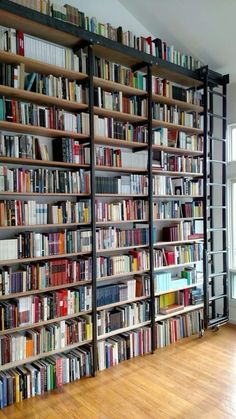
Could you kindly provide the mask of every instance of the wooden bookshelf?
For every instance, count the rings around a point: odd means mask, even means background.
[[[133,298],[135,299],[125,300],[121,301],[110,304],[105,305],[101,306],[98,306],[97,309],[98,312],[104,310],[116,307],[116,306],[120,306],[131,303],[136,302],[142,301],[146,300],[150,298],[150,294],[149,296],[144,296]]]
[[[72,112],[79,112],[83,110],[87,110],[89,105],[68,100],[56,98],[57,97],[50,96],[21,89],[0,85],[0,95],[11,97],[15,99],[21,100],[41,105],[52,106],[56,106]]]
[[[166,105],[176,106],[180,109],[188,111],[192,111],[198,113],[202,113],[203,111],[203,107],[198,105],[193,104],[183,101],[171,98],[157,94],[154,94],[153,92],[152,97],[153,101],[159,103],[168,104]]]
[[[128,277],[136,275],[139,275],[150,272],[148,271],[150,270],[138,270],[140,271],[136,271],[130,272],[117,274],[109,276],[97,277],[97,282],[101,282],[109,280],[119,279]]]
[[[185,217],[181,218],[170,218],[160,219],[154,218],[154,221],[157,222],[168,222],[185,221],[190,221],[199,220],[203,220],[203,217]]]
[[[0,130],[5,131],[20,133],[36,135],[39,135],[45,137],[57,138],[64,137],[68,137],[73,138],[79,140],[87,139],[90,137],[87,135],[68,131],[64,131],[55,129],[51,129],[39,126],[26,125],[18,123],[11,122],[5,121],[0,121]]]
[[[0,58],[1,62],[8,64],[16,64],[14,65],[24,64],[26,72],[34,72],[47,75],[53,75],[57,77],[63,77],[67,78],[72,81],[76,80],[79,81],[85,80],[88,77],[87,74],[67,69],[59,66],[48,64],[42,61],[37,60],[9,52],[4,51],[0,51]],[[2,14],[2,9],[1,12]]]
[[[153,169],[153,174],[157,174],[163,176],[180,177],[196,177],[198,178],[203,177],[203,173],[185,172],[178,171],[180,172],[174,171],[169,171],[163,170]]]
[[[202,239],[183,240],[173,241],[160,242],[154,243],[154,246],[157,247],[165,246],[170,245],[179,245],[183,244],[198,243],[203,241],[203,237]]]
[[[176,199],[174,200],[183,199],[202,199],[203,197],[203,195],[154,195],[154,198],[169,199]]]
[[[154,144],[152,147],[153,150],[162,151],[170,154],[174,154],[188,156],[203,156],[203,152],[202,151],[183,149],[175,147],[170,147],[166,146],[156,145]]]
[[[157,292],[155,293],[155,297],[163,295],[170,293],[177,292],[185,289],[189,289],[197,287],[202,286],[202,283],[197,283],[193,284],[180,287],[167,290],[159,292]]]
[[[88,164],[84,164],[78,163],[80,164],[74,163],[70,163],[55,161],[46,160],[32,159],[23,158],[5,157],[0,157],[0,163],[6,164],[23,165],[37,166],[54,167],[59,167],[71,169],[77,169],[82,168],[87,169],[91,166]]]
[[[176,269],[189,266],[196,265],[194,264],[198,263],[202,261],[191,261],[193,262],[189,262],[178,264],[174,264],[165,266],[161,266],[156,268],[154,268],[154,272],[164,271],[165,270],[172,269]]]
[[[101,197],[107,198],[105,197],[110,197],[114,198],[119,197],[136,198],[146,198],[149,196],[145,194],[133,194],[135,195],[127,194],[120,193],[118,194],[114,194],[96,193],[96,197],[100,197],[103,198]]]
[[[6,329],[2,331],[0,331],[0,336],[13,333],[32,329],[51,324],[56,323],[57,323],[63,320],[67,320],[71,319],[87,314],[91,314],[92,311],[90,310],[86,311],[84,311],[73,314],[68,315],[60,317],[55,317],[55,318],[44,321],[37,322],[30,324],[9,329]]]
[[[59,290],[61,289],[76,288],[80,286],[87,285],[91,285],[91,283],[93,282],[85,280],[87,281],[79,281],[71,283],[67,283],[59,285],[53,285],[50,287],[43,288],[26,291],[5,295],[1,295],[0,298],[0,302],[3,301],[10,299],[18,298],[48,292]]]
[[[101,340],[103,340],[121,333],[124,333],[133,330],[135,330],[142,327],[146,326],[150,324],[150,320],[145,322],[144,322],[131,326],[129,326],[125,328],[118,329],[100,336],[98,334],[98,341]]]
[[[98,115],[104,117],[108,117],[117,119],[121,121],[133,123],[141,123],[141,124],[146,121],[147,121],[147,117],[140,116],[126,113],[108,109],[104,108],[100,108],[96,106],[94,106],[94,111],[95,115]]]
[[[125,247],[115,248],[99,249],[98,248],[96,252],[99,256],[99,254],[109,253],[125,251],[137,249],[146,248],[150,245],[146,244],[142,244],[144,245],[134,245]]]
[[[132,220],[128,220],[112,221],[97,221],[96,224],[98,226],[102,226],[111,225],[120,224],[137,223],[147,223],[150,221],[143,219],[134,219]]]
[[[65,346],[65,347],[58,349],[41,353],[37,355],[26,358],[22,360],[12,362],[4,364],[0,366],[0,372],[5,371],[10,368],[15,368],[25,364],[26,363],[30,363],[47,357],[65,352],[74,349],[78,348],[84,345],[86,345],[92,342],[92,340],[85,340],[80,342]]]
[[[192,134],[202,135],[204,131],[198,128],[193,128],[182,125],[175,124],[159,120],[153,119],[152,123],[153,125],[153,127],[162,127],[167,128],[171,130],[176,130]]]
[[[110,138],[108,137],[98,136],[96,134],[94,140],[95,144],[100,144],[108,146],[112,146],[124,148],[137,149],[147,149],[147,145],[146,143],[142,143],[131,141],[116,139]]]
[[[131,173],[138,173],[145,174],[147,173],[147,169],[143,168],[139,168],[123,167],[116,167],[104,166],[98,165],[94,168],[98,171],[105,171],[114,172]]]
[[[144,90],[139,89],[134,87],[125,85],[117,82],[114,82],[110,80],[106,80],[102,78],[94,76],[93,80],[94,82],[94,86],[99,87],[97,86],[101,87],[107,91],[115,91],[122,92],[127,96],[147,96],[147,92]]]
[[[14,195],[21,196],[59,196],[69,197],[73,196],[78,197],[89,197],[90,195],[91,194],[81,193],[63,193],[59,192],[55,193],[46,193],[28,192],[0,192],[0,196],[10,196]]]
[[[77,227],[81,227],[88,226],[92,223],[62,223],[60,224],[41,224],[27,225],[7,226],[0,226],[0,231],[7,230],[5,229],[15,230],[19,230],[24,229],[22,230],[36,229],[55,228],[60,228]]]
[[[29,258],[13,259],[1,260],[0,263],[1,266],[6,265],[14,265],[23,263],[36,262],[48,260],[65,258],[69,258],[79,256],[87,255],[91,254],[91,252],[87,252],[83,251],[83,252],[72,253],[68,253],[55,255],[44,256],[38,257]]]
[[[183,314],[189,313],[189,312],[201,309],[202,307],[203,309],[203,303],[201,304],[192,305],[184,307],[184,309],[174,312],[176,313],[165,314],[167,315],[161,314],[156,316],[155,321],[160,321],[173,317]]]

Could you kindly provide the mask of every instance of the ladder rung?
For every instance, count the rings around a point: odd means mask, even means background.
[[[209,135],[208,134],[208,138],[214,141],[226,142],[226,139],[219,138]]]
[[[226,184],[222,184],[213,182],[211,183],[207,183],[208,186],[212,186],[223,187],[221,188],[228,186]]]
[[[222,97],[226,97],[226,95],[220,92],[214,91],[210,89],[209,92],[212,94]]]
[[[210,298],[209,299],[210,302],[222,299],[227,297],[227,294],[222,294],[218,296],[214,296]]]
[[[209,326],[212,326],[227,322],[228,321],[228,317],[226,316],[221,315],[223,316],[213,319],[212,318],[209,322]]]
[[[210,232],[225,231],[228,229],[224,228],[210,228],[206,231]]]
[[[213,113],[208,111],[208,115],[212,117],[217,118],[223,120],[225,120],[227,118],[218,114]]]
[[[219,250],[215,251],[210,251],[206,253],[209,255],[218,254],[222,254],[227,253],[227,250]]]
[[[226,165],[227,163],[225,161],[217,160],[208,160],[209,163],[214,163]]]
[[[208,209],[225,209],[228,207],[224,206],[208,206]]]
[[[219,273],[213,273],[208,276],[210,278],[214,278],[220,276],[226,276],[227,274],[227,272],[221,272]]]

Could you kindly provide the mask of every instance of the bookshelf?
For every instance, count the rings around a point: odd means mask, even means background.
[[[27,332],[27,339],[35,343],[45,333],[58,344],[34,354],[29,343],[20,359],[9,360],[4,354],[0,367],[0,383],[3,379],[1,373],[20,366],[23,376],[29,363],[42,374],[42,368],[59,363],[69,370],[65,360],[71,357],[87,367],[75,379],[93,375],[110,365],[104,360],[106,348],[110,351],[131,346],[133,354],[124,358],[147,354],[182,337],[201,332],[203,303],[197,292],[202,283],[197,276],[198,265],[202,260],[203,245],[207,238],[205,233],[200,237],[180,237],[164,238],[164,229],[188,228],[195,234],[195,223],[205,223],[205,215],[200,204],[204,197],[202,161],[206,159],[200,138],[206,134],[201,116],[206,111],[204,103],[192,103],[154,92],[153,85],[156,78],[170,82],[189,94],[203,88],[203,79],[200,71],[193,71],[131,48],[71,24],[42,14],[6,0],[0,0],[0,24],[6,27],[24,31],[27,36],[53,43],[53,49],[60,48],[79,65],[76,71],[72,65],[58,65],[0,49],[0,61],[13,67],[20,66],[24,75],[34,73],[49,79],[50,76],[66,79],[68,84],[74,82],[85,92],[86,101],[67,99],[37,92],[37,83],[34,91],[0,84],[0,92],[5,108],[8,100],[15,101],[15,108],[20,110],[25,102],[36,114],[40,108],[45,118],[36,124],[0,119],[0,129],[7,145],[8,139],[23,136],[39,136],[39,144],[46,145],[49,150],[47,157],[38,154],[16,157],[9,152],[0,156],[0,164],[12,172],[25,167],[36,177],[42,172],[44,179],[51,176],[55,184],[60,176],[80,176],[80,186],[88,181],[88,189],[64,192],[57,186],[53,192],[34,190],[24,192],[15,187],[10,191],[6,189],[0,190],[1,202],[14,202],[26,202],[47,203],[47,222],[25,222],[20,217],[20,211],[14,208],[10,226],[8,218],[3,224],[0,206],[0,243],[18,237],[18,246],[22,237],[27,240],[24,232],[46,236],[64,233],[68,252],[62,251],[57,237],[41,245],[41,256],[28,255],[1,259],[2,294],[0,298],[0,350],[6,336]],[[14,309],[14,303],[25,314],[38,304],[44,305],[47,300],[52,310],[37,321],[35,312],[28,321],[20,321],[16,327],[9,327],[3,313]],[[95,60],[105,60],[115,64],[137,80],[130,85],[96,75]],[[74,221],[66,205],[73,207],[83,202],[89,213],[85,221]],[[52,140],[62,141],[66,138],[75,143],[64,143],[64,149],[57,143],[61,158],[56,158]],[[52,222],[52,206],[61,209],[64,221]],[[166,168],[173,158],[181,164],[186,166],[185,170]],[[70,250],[74,240],[81,241],[89,250]],[[167,340],[164,328],[171,328],[172,323],[176,325],[176,335]],[[160,310],[175,304],[182,307],[163,315]],[[157,286],[162,285],[171,280],[176,286],[159,290]],[[53,114],[53,124],[46,119],[51,108],[59,112]],[[56,241],[59,251],[46,251],[47,246],[54,246]],[[71,313],[64,304],[65,294],[70,302]],[[63,306],[63,315],[56,311],[59,300]],[[66,328],[72,333],[72,341],[65,338]],[[79,145],[82,157],[76,154],[73,144]],[[83,309],[75,309],[78,300],[84,305]],[[64,126],[57,123],[57,119],[63,118]],[[189,161],[198,168],[187,168]],[[135,82],[143,84],[143,89],[135,86]],[[65,127],[72,118],[71,129]],[[52,275],[62,271],[61,278]],[[177,131],[178,137],[173,143],[173,137]],[[32,275],[35,284],[28,282]],[[16,281],[14,273],[20,274]],[[84,162],[72,159],[83,158]],[[69,382],[68,376],[63,383]]]

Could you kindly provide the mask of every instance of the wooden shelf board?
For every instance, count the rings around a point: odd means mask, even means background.
[[[33,290],[15,293],[14,293],[7,295],[1,295],[0,298],[0,302],[6,300],[14,298],[18,298],[42,293],[49,292],[57,290],[71,288],[80,286],[85,285],[89,285],[93,283],[90,281],[76,281],[78,282],[71,283],[67,283],[59,285],[52,286],[50,287]]]
[[[52,319],[44,321],[36,322],[35,323],[17,327],[9,329],[3,330],[5,331],[0,331],[0,336],[7,334],[9,334],[14,333],[19,331],[28,330],[40,327],[46,325],[54,323],[57,323],[63,320],[66,320],[75,318],[79,316],[92,313],[92,310],[87,310],[89,311],[84,311],[77,313],[64,316],[60,317],[56,317]]]
[[[63,137],[67,137],[76,139],[80,140],[81,139],[85,139],[89,138],[89,136],[85,134],[75,133],[75,132],[59,130],[55,129],[51,129],[43,127],[37,126],[26,125],[19,123],[10,122],[1,120],[0,123],[0,130],[4,131],[24,133],[25,134],[39,135],[45,137],[50,137],[54,138]]]
[[[0,190],[0,197],[3,196],[10,196],[14,195],[21,196],[63,196],[68,197],[72,196],[83,197],[90,197],[90,194],[82,193],[46,193],[28,192],[1,192]]]
[[[183,125],[175,124],[159,120],[153,119],[152,122],[153,127],[164,127],[169,129],[176,130],[192,134],[196,134],[198,135],[203,134],[203,130],[202,130],[198,128],[191,128]]]
[[[177,200],[180,199],[189,199],[196,198],[203,199],[203,195],[153,195],[154,198],[169,199],[173,199]]]
[[[79,81],[84,80],[88,77],[87,74],[79,72],[73,70],[69,70],[62,67],[46,63],[42,61],[37,60],[16,54],[9,52],[4,51],[0,51],[0,61],[9,64],[14,64],[18,65],[22,63],[25,65],[25,70],[30,73],[31,72],[35,72],[46,75],[53,75],[57,77],[65,77],[71,80],[77,80]],[[16,23],[17,23],[15,18],[14,23],[14,27]],[[2,9],[1,12],[2,14]]]
[[[101,277],[97,277],[97,282],[102,282],[107,280],[118,279],[125,278],[130,276],[139,275],[149,272],[149,270],[141,270],[132,272],[124,273],[108,276]]]
[[[84,226],[88,226],[91,224],[89,223],[70,223],[64,224],[66,223],[62,223],[60,224],[44,224],[26,225],[8,226],[0,226],[0,231],[8,229],[13,230],[17,230],[22,229],[26,230],[30,229],[47,228],[63,228]]]
[[[100,171],[118,172],[129,173],[140,173],[145,174],[147,173],[147,169],[143,168],[139,168],[123,167],[119,167],[101,166],[97,165],[96,167],[95,165],[95,170]]]
[[[194,288],[202,285],[202,283],[195,283],[197,284],[193,284],[184,286],[169,290],[161,291],[162,292],[157,292],[155,293],[155,297],[166,294],[176,292],[181,290]]]
[[[185,149],[177,148],[178,147],[173,147],[158,145],[153,144],[152,147],[153,150],[163,151],[170,154],[184,155],[187,156],[203,156],[203,152],[201,151],[197,151]]]
[[[32,159],[22,158],[6,157],[2,157],[1,155],[0,159],[0,163],[13,164],[24,165],[41,166],[52,167],[75,168],[75,169],[82,168],[90,168],[90,164],[84,164],[70,163],[54,161],[46,160]]]
[[[113,221],[98,221],[96,222],[96,226],[102,226],[118,224],[136,223],[149,223],[149,220],[141,219],[142,220],[134,219],[133,220],[129,220]]]
[[[70,111],[75,112],[83,110],[88,109],[88,105],[54,97],[21,89],[0,85],[0,95],[2,95],[38,104],[49,106],[56,106]]]
[[[65,347],[42,353],[41,353],[37,355],[26,358],[22,360],[16,361],[11,362],[0,366],[0,372],[4,371],[9,369],[18,367],[27,363],[31,363],[44,358],[57,354],[63,353],[82,346],[92,343],[92,340],[88,340],[84,341],[65,346]]]
[[[203,308],[203,302],[202,304],[198,304],[189,306],[187,306],[183,309],[175,312],[176,313],[165,314],[167,315],[161,314],[156,316],[155,319],[156,323],[158,321],[160,321],[173,317],[183,314],[193,311]]]
[[[198,105],[193,104],[183,101],[171,98],[157,94],[152,93],[152,100],[155,102],[164,103],[164,104],[176,106],[181,109],[192,111],[199,113],[203,112],[203,107]]]
[[[117,329],[113,331],[100,336],[98,335],[97,339],[98,341],[103,340],[116,335],[122,333],[129,331],[130,331],[146,326],[150,324],[150,320],[145,322],[144,322],[131,326],[119,329]]]
[[[152,172],[153,174],[157,174],[163,176],[185,177],[203,177],[203,173],[184,172],[178,171],[180,172],[174,171],[161,170],[155,169],[153,168]]]
[[[104,108],[101,108],[97,106],[95,106],[94,109],[94,114],[99,116],[115,118],[118,120],[123,121],[134,123],[142,123],[146,121],[147,121],[147,117],[137,116],[139,115],[134,115],[127,113],[116,111]]]
[[[95,196],[98,197],[105,197],[103,198],[109,197],[114,198],[112,197],[117,198],[115,197],[119,198],[123,197],[132,198],[148,198],[148,195],[144,194],[135,194],[135,195],[119,193],[120,194],[114,194],[96,193]]]
[[[135,95],[139,96],[143,96],[147,95],[147,92],[143,90],[130,86],[125,85],[121,83],[112,81],[110,80],[106,80],[102,78],[94,76],[93,81],[94,79],[94,84],[96,87],[98,86],[108,91],[113,91],[122,92],[127,96],[131,96]]]
[[[203,220],[203,217],[183,217],[181,218],[170,218],[160,219],[154,218],[154,222],[169,222],[170,220],[170,222],[174,221],[172,222],[179,221],[186,221],[199,220]]]
[[[184,240],[175,241],[171,241],[161,242],[154,243],[155,248],[156,247],[159,247],[169,245],[177,245],[181,244],[196,243],[202,242],[204,240],[203,238],[201,239]]]
[[[200,261],[194,261],[192,262],[188,262],[180,264],[174,264],[166,266],[161,266],[157,268],[154,268],[154,273],[157,272],[170,269],[176,269],[186,266],[191,266],[197,263],[202,262]]]
[[[105,305],[97,307],[97,311],[99,311],[109,309],[115,307],[120,306],[131,303],[146,300],[150,298],[150,296],[142,296],[140,297],[136,297],[132,299],[128,300],[121,301],[110,304]]]
[[[111,248],[111,247],[107,249],[99,249],[95,252],[99,255],[99,254],[110,253],[124,251],[136,249],[141,248],[146,248],[150,245],[146,244],[144,245],[136,245],[124,247],[116,248]]]
[[[54,255],[38,257],[29,258],[15,259],[0,260],[0,266],[7,265],[13,265],[30,262],[37,262],[45,260],[58,259],[72,257],[87,255],[91,254],[91,252],[80,252],[76,253],[69,253]]]
[[[123,148],[130,148],[132,149],[139,148],[143,149],[148,147],[146,143],[142,143],[131,141],[133,142],[131,142],[124,140],[109,138],[110,137],[98,136],[96,134],[94,140],[95,144],[100,144],[110,146],[115,146]]]

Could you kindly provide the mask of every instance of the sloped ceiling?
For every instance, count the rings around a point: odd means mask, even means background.
[[[236,82],[236,0],[130,0],[118,0],[122,5],[154,35],[161,38],[171,45],[172,44],[182,51],[191,54],[210,66],[211,69],[224,73],[229,73],[231,82]]]

